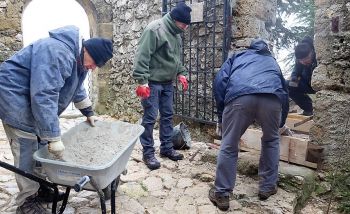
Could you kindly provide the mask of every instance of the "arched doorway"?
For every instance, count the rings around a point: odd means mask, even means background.
[[[23,12],[22,21],[23,45],[26,46],[35,41],[41,38],[48,37],[48,31],[53,29],[67,25],[74,25],[79,27],[81,35],[84,39],[90,39],[90,30],[88,17],[85,11],[79,3],[74,0],[31,0]],[[92,83],[90,73],[84,83],[86,90],[89,95],[91,91],[91,85]],[[64,113],[70,113],[74,112],[74,105],[70,105]]]

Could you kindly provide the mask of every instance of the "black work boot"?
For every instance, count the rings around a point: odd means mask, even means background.
[[[16,214],[49,214],[52,212],[47,211],[36,198],[35,196],[29,196],[21,206],[17,207],[16,212]]]
[[[313,115],[313,111],[305,111],[305,109],[302,113],[302,115],[307,116],[312,116]]]
[[[41,202],[48,203],[52,203],[54,199],[54,194],[55,196],[54,190],[52,188],[48,187],[45,185],[40,185],[40,187],[37,194],[36,199]],[[64,197],[65,193],[59,191],[57,201],[62,201]]]
[[[154,156],[146,157],[144,155],[142,159],[146,165],[149,169],[154,170],[160,168],[160,163]]]
[[[213,187],[209,190],[209,194],[208,196],[211,202],[221,210],[223,211],[227,211],[229,208],[229,196],[220,195],[215,192],[215,187]]]
[[[174,161],[182,160],[184,157],[184,156],[173,149],[174,150],[171,150],[167,152],[163,153],[161,151],[160,156],[162,157],[166,157]]]
[[[277,188],[278,190],[277,185],[273,190],[265,192],[259,191],[258,195],[259,199],[263,201],[268,199],[271,195],[273,195],[277,193]]]

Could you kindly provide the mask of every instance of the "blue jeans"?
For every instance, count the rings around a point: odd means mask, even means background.
[[[279,159],[279,148],[280,138],[278,134],[281,115],[281,105],[278,97],[272,94],[254,94],[250,95],[245,95],[235,99],[225,106],[223,113],[222,132],[222,138],[221,145],[217,160],[217,165],[215,182],[216,192],[219,194],[228,196],[235,186],[239,145],[240,138],[251,124],[256,120],[261,126],[263,134],[261,141],[261,152],[259,164],[259,191],[265,192],[273,190],[277,184]]]
[[[160,144],[160,153],[166,153],[173,149],[172,139],[173,125],[172,121],[173,117],[173,83],[160,84],[162,83],[149,83],[151,93],[150,97],[141,101],[143,108],[144,112],[141,125],[146,129],[140,137],[140,141],[143,147],[143,153],[144,157],[149,157],[154,156],[155,149],[154,148],[153,130],[158,114],[158,110],[160,113],[160,126],[159,130],[161,146]]]

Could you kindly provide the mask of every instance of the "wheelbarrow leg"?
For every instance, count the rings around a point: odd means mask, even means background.
[[[58,213],[58,214],[62,214],[64,211],[66,207],[68,200],[69,195],[70,193],[71,187],[66,187],[66,191],[63,199],[62,204]],[[57,205],[58,201],[59,189],[58,191],[57,184],[54,188],[53,186],[54,190],[54,197],[52,207],[52,214],[56,214]]]
[[[90,184],[94,187],[98,194],[100,198],[100,199],[102,214],[106,214],[106,208],[105,197],[103,191],[100,189],[99,188],[95,181],[94,180],[91,176],[89,176],[90,180]]]
[[[115,214],[116,213],[115,204],[115,198],[116,186],[117,188],[119,183],[120,177],[119,175],[115,180],[112,181],[111,186],[111,214]]]

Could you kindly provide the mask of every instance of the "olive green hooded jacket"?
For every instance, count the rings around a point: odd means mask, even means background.
[[[160,82],[167,82],[175,80],[178,74],[186,75],[187,71],[180,60],[182,44],[181,43],[181,38],[179,34],[184,31],[175,25],[175,21],[171,18],[169,13],[163,17],[150,23],[144,31],[140,39],[134,62],[133,77],[140,84],[145,84],[149,81]]]

